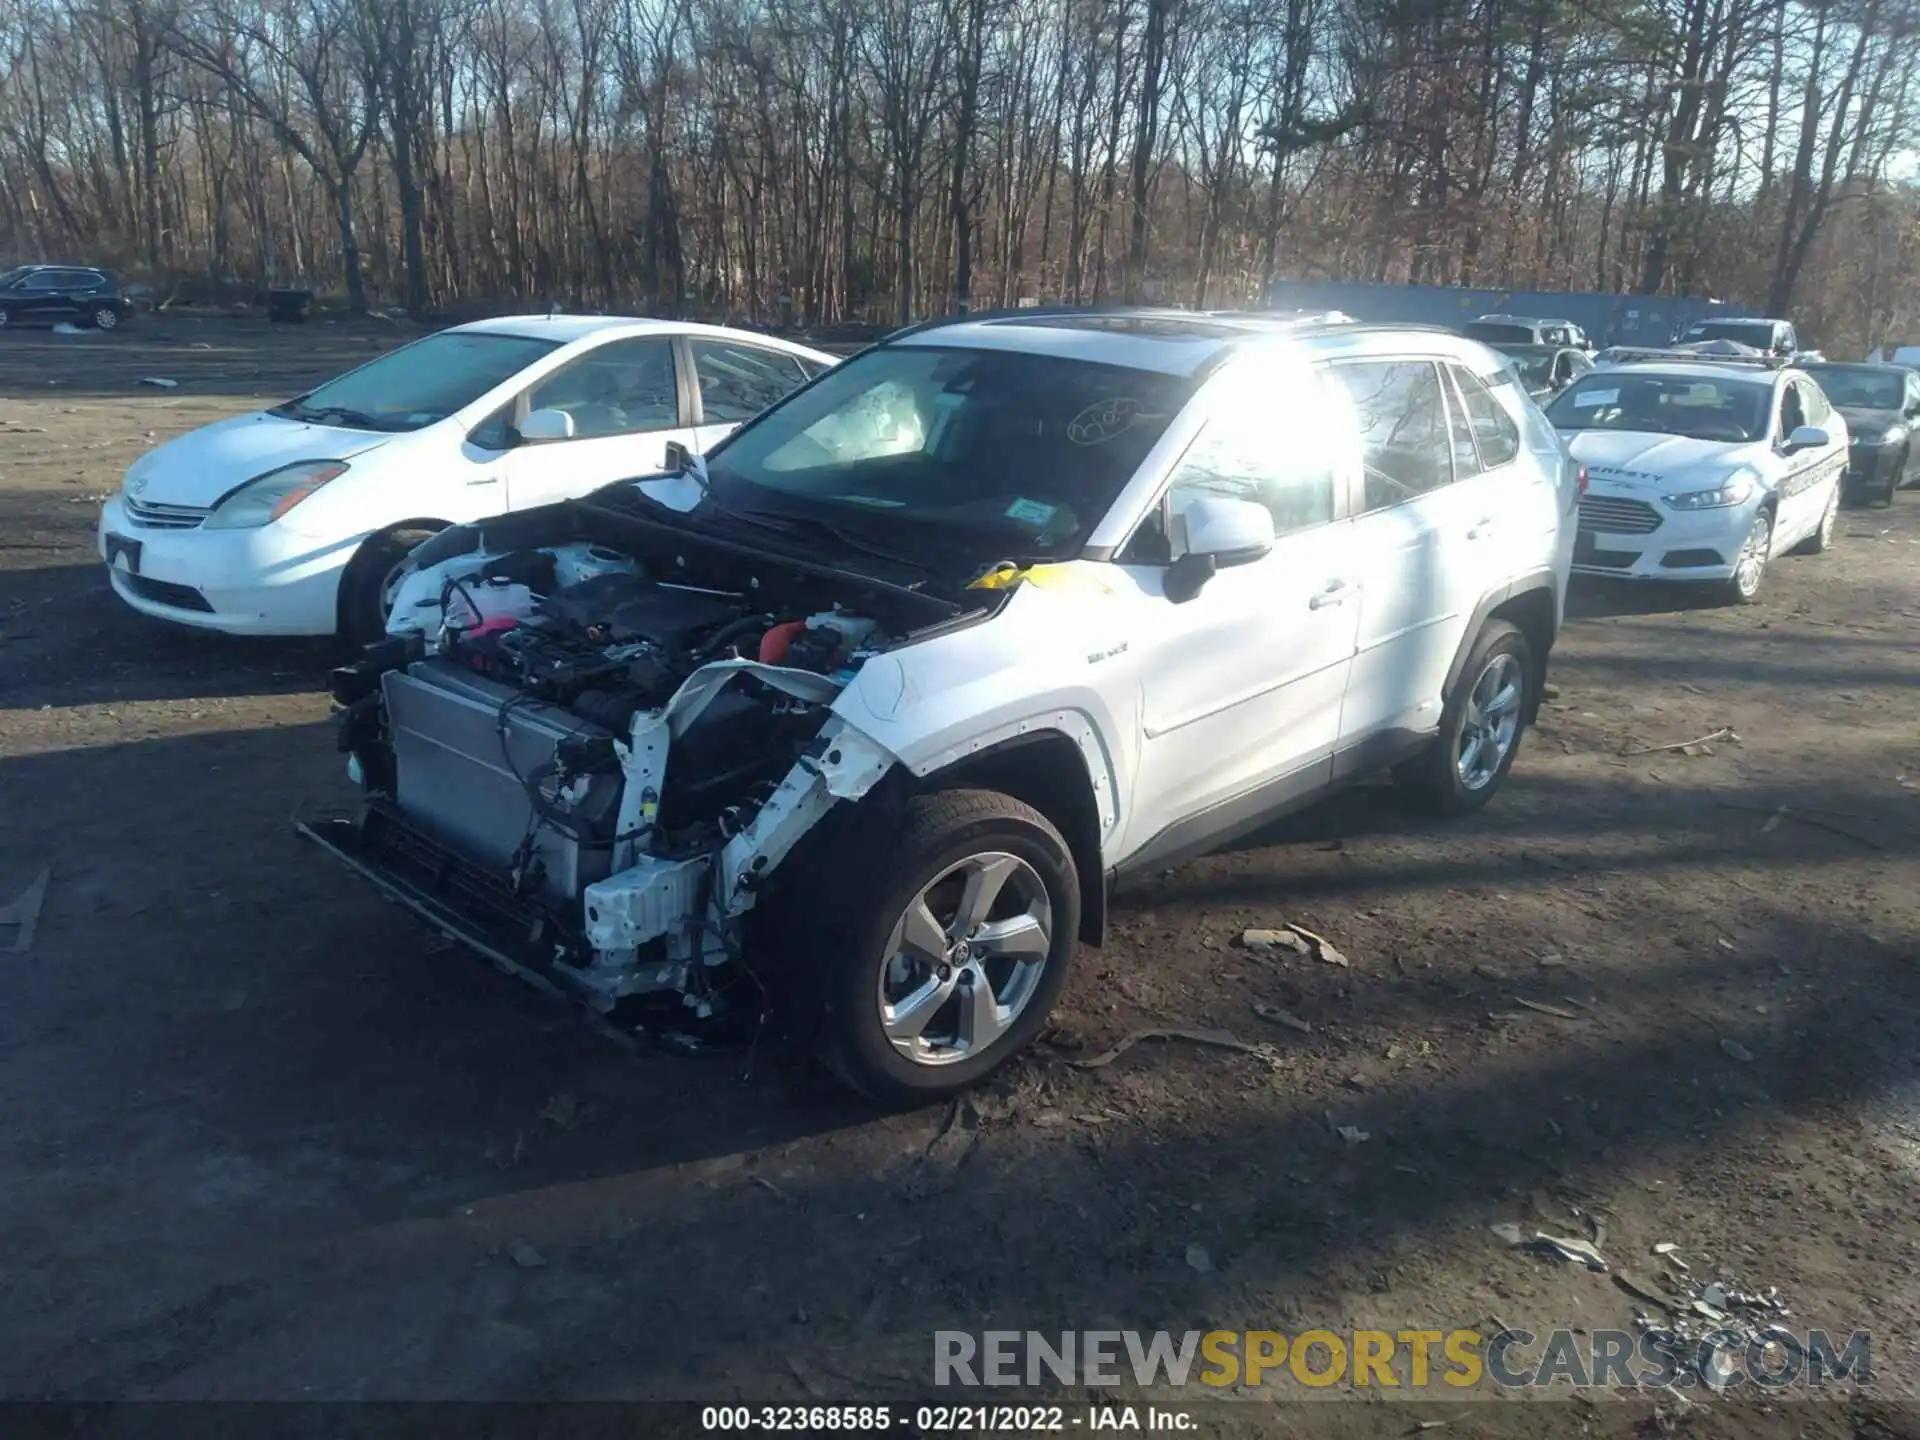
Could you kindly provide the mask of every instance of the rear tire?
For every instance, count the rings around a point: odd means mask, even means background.
[[[1395,780],[1423,809],[1444,816],[1464,815],[1485,805],[1502,784],[1517,755],[1539,682],[1529,642],[1518,628],[1504,620],[1491,620],[1483,627],[1444,705],[1438,737],[1425,755],[1395,770]]]
[[[397,527],[366,538],[342,574],[338,607],[340,637],[350,645],[361,646],[375,642],[385,635],[391,583],[409,553],[418,545],[438,532],[437,527]]]
[[[1008,795],[986,790],[954,790],[913,797],[884,827],[868,821],[857,843],[820,860],[833,870],[794,917],[808,916],[797,939],[806,958],[806,993],[795,1000],[818,1016],[814,1036],[817,1055],[840,1079],[884,1109],[905,1109],[949,1097],[981,1082],[1024,1049],[1042,1028],[1065,983],[1080,924],[1080,880],[1067,843],[1045,815]],[[989,904],[969,908],[972,895],[986,896]]]
[[[1841,488],[1837,484],[1815,532],[1802,541],[1798,548],[1799,554],[1822,554],[1832,549],[1841,501]]]

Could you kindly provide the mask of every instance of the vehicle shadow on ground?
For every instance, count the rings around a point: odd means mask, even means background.
[[[346,657],[345,647],[327,638],[264,639],[232,637],[160,621],[135,612],[114,594],[102,564],[92,562],[0,571],[0,669],[7,677],[0,695],[0,710],[56,708],[131,702],[197,700],[324,691],[330,669]]]
[[[296,1356],[324,1390],[344,1336],[365,1336],[352,1383],[483,1397],[605,1393],[609,1383],[711,1395],[716,1377],[752,1349],[764,1379],[767,1326],[810,1318],[778,1343],[868,1395],[920,1384],[934,1327],[1084,1328],[1095,1317],[1183,1328],[1197,1315],[1286,1326],[1305,1315],[1420,1305],[1421,1246],[1441,1231],[1515,1218],[1522,1196],[1606,1194],[1623,1166],[1680,1170],[1717,1144],[1760,1145],[1781,1113],[1829,1115],[1901,1076],[1920,1053],[1920,971],[1910,930],[1877,941],[1755,900],[1735,954],[1710,946],[1635,979],[1570,1020],[1512,1015],[1502,1024],[1565,1026],[1546,1056],[1504,1057],[1497,1024],[1462,1070],[1379,1064],[1426,986],[1467,1008],[1506,1008],[1513,983],[1477,978],[1468,952],[1437,954],[1437,975],[1403,976],[1376,956],[1342,979],[1311,1037],[1282,1037],[1277,1069],[1248,1056],[1145,1047],[1102,1070],[1078,1071],[1044,1047],[963,1106],[880,1120],[807,1066],[626,1055],[425,931],[303,844],[288,828],[290,808],[329,809],[346,798],[322,725],[128,744],[0,761],[8,814],[29,817],[0,837],[0,901],[42,863],[55,873],[30,965],[10,999],[0,1091],[25,1096],[0,1187],[0,1232],[38,1238],[20,1248],[5,1378],[41,1394],[135,1383],[148,1394],[240,1389]],[[1369,890],[1520,886],[1526,867],[1488,837],[1532,848],[1567,834],[1599,845],[1594,864],[1678,880],[1846,852],[1826,833],[1700,822],[1682,833],[1629,802],[1600,806],[1597,787],[1538,780],[1516,815],[1474,818],[1460,846],[1420,865],[1394,860],[1345,880],[1339,874],[1175,872],[1144,904],[1340,900]],[[516,1243],[537,1250],[544,1295],[538,1331],[564,1320],[564,1345],[539,1345],[520,1366],[420,1336],[456,1311],[513,1313],[529,1262],[504,1258]],[[218,1300],[219,1325],[84,1321],[61,1298],[77,1269],[138,1275],[190,1310]],[[1777,957],[1820,984],[1782,986],[1771,1009],[1731,1029],[1703,1031],[1695,1005],[1714,990],[1752,986]],[[1291,1053],[1367,1065],[1366,1086],[1294,1089]],[[635,1342],[635,1314],[672,1315],[655,1340]],[[1706,813],[1710,796],[1675,796],[1679,812]],[[1214,1274],[1196,1273],[1186,1246],[1205,1246]],[[83,1227],[51,1226],[49,1216],[84,1208]],[[1781,1182],[1796,1205],[1813,1199],[1799,1177]],[[1371,1138],[1351,1147],[1328,1117]],[[1670,843],[1652,853],[1634,838],[1661,833]]]

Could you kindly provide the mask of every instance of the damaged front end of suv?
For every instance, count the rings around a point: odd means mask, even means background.
[[[683,528],[606,494],[444,532],[419,552],[395,599],[389,638],[334,674],[341,748],[366,801],[361,819],[307,824],[301,829],[453,938],[540,985],[574,996],[602,1015],[647,996],[653,1027],[689,1040],[753,1018],[753,1006],[726,1003],[741,950],[744,918],[775,869],[833,806],[867,796],[897,762],[887,748],[836,712],[835,703],[865,663],[890,648],[968,619],[969,608],[879,580]],[[990,610],[1002,597],[979,590],[972,611]]]

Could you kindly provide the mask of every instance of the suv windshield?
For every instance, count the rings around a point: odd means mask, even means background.
[[[892,345],[855,356],[742,429],[708,457],[708,475],[719,503],[730,509],[844,521],[859,514],[868,518],[862,529],[914,545],[906,526],[946,545],[955,529],[981,532],[987,550],[1010,555],[1061,556],[1075,552],[1196,387],[1186,378],[1071,359],[999,350]]]
[[[1747,380],[1652,374],[1627,375],[1613,372],[1586,377],[1565,391],[1546,408],[1548,416],[1559,431],[1606,430],[1661,433],[1706,440],[1733,442],[1754,441],[1766,433],[1771,386]]]
[[[1837,406],[1898,411],[1902,406],[1905,392],[1905,376],[1901,371],[1862,367],[1834,366],[1808,366],[1806,372],[1814,377],[1831,402]]]
[[[1771,349],[1776,341],[1774,325],[1768,321],[1728,321],[1695,323],[1685,333],[1685,341],[1730,340],[1764,350]]]
[[[555,341],[500,334],[446,331],[426,337],[334,379],[272,411],[285,417],[381,431],[410,431],[432,424],[479,398],[557,347]]]

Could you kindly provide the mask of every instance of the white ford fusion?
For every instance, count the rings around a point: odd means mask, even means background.
[[[234,634],[375,636],[382,633],[394,578],[411,547],[446,526],[581,495],[609,482],[661,470],[671,441],[698,452],[834,363],[833,357],[777,338],[714,327],[619,317],[539,316],[486,320],[427,335],[276,407],[204,427],[141,456],[102,511],[97,545],[117,594],[135,609],[159,618]]]
[[[1848,456],[1847,425],[1811,378],[1795,369],[1754,362],[1649,359],[1596,371],[1561,393],[1546,412],[1588,474],[1573,566],[1578,573],[1642,580],[1707,582],[1738,603],[1756,599],[1770,559],[1796,549],[1816,553],[1831,546]]]

